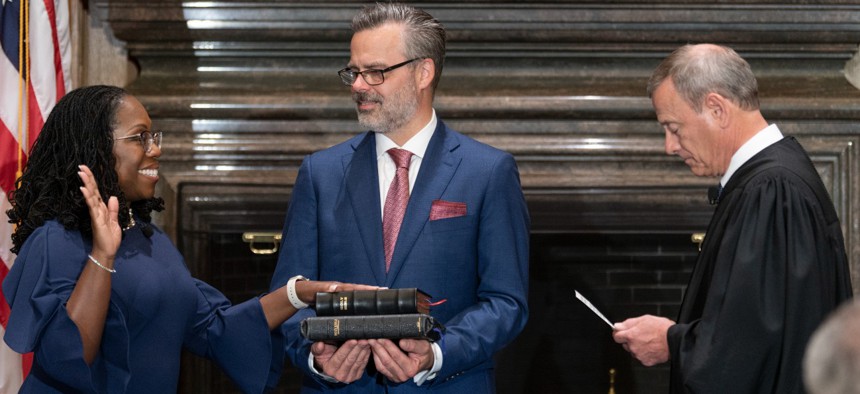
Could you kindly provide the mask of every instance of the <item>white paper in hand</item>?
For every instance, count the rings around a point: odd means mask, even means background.
[[[575,291],[576,298],[580,300],[584,304],[593,312],[604,321],[612,328],[614,328],[614,326],[595,306],[588,300],[577,291]]]

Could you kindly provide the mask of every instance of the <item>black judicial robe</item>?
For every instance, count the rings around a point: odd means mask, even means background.
[[[671,368],[671,393],[802,393],[802,359],[808,339],[827,314],[852,295],[849,270],[840,223],[826,189],[805,151],[793,137],[787,137],[761,151],[738,169],[725,187],[707,230],[705,239],[685,294],[677,322],[668,332]]]

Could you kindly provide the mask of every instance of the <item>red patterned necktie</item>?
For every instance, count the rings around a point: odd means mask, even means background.
[[[408,170],[412,153],[406,150],[393,148],[386,151],[394,161],[396,168],[396,172],[387,194],[384,207],[383,220],[383,230],[386,273],[389,270],[394,248],[408,202],[409,198],[409,183]]]

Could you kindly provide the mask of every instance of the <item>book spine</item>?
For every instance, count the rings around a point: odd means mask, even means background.
[[[425,304],[428,297],[413,287],[404,289],[389,289],[317,293],[315,308],[318,316],[382,315],[391,314],[429,313],[429,308],[423,306],[419,300],[420,296]]]
[[[429,315],[421,314],[397,314],[395,315],[344,316],[311,317],[301,321],[301,333],[305,338],[315,341],[342,341],[350,339],[359,339],[382,338],[392,339],[409,338],[422,338],[434,341],[439,340],[444,327]]]

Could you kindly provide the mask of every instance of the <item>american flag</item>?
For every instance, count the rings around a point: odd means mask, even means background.
[[[0,0],[0,44],[2,51],[0,58],[0,185],[3,191],[0,197],[0,280],[5,278],[16,257],[10,252],[13,227],[9,223],[5,213],[10,207],[8,195],[27,160],[27,155],[53,106],[71,87],[71,54],[68,0]],[[32,356],[16,354],[0,340],[0,393],[16,393],[30,368]],[[0,335],[4,334],[9,315],[9,309],[5,299],[0,292]]]

